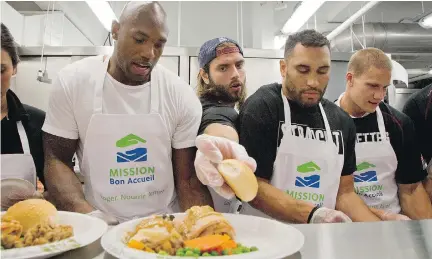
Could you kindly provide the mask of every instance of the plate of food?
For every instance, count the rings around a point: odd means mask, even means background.
[[[101,243],[106,252],[117,258],[128,259],[140,259],[147,258],[151,259],[174,258],[191,258],[214,257],[230,259],[280,259],[293,254],[300,250],[304,243],[304,236],[300,231],[293,227],[275,220],[252,216],[236,214],[223,214],[216,212],[209,206],[195,206],[183,213],[178,213],[170,215],[155,215],[122,223],[109,230],[102,238]]]
[[[107,231],[108,226],[103,220],[83,214],[63,211],[58,211],[52,204],[45,200],[41,199],[30,199],[16,203],[5,212],[2,212],[1,225],[1,259],[35,259],[48,258],[62,253],[71,250],[88,245],[100,238]]]

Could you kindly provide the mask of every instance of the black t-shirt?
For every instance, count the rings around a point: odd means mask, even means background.
[[[403,112],[410,117],[414,124],[416,132],[417,140],[417,144],[420,148],[423,157],[428,164],[432,157],[432,84],[425,87],[419,91],[412,95],[410,97],[404,105]]]
[[[237,112],[232,105],[229,105],[210,101],[203,98],[200,98],[203,110],[202,118],[198,134],[202,134],[206,128],[208,126],[213,123],[216,123],[225,125],[230,126],[234,128],[236,127],[236,123],[238,116]]]
[[[414,125],[409,117],[390,106],[382,102],[381,102],[379,106],[383,116],[385,127],[392,147],[396,155],[398,163],[395,175],[396,182],[400,184],[409,184],[418,182],[423,180],[426,176],[423,170],[420,156],[420,152],[417,145],[416,146]],[[353,119],[356,126],[357,138],[357,143],[378,141],[372,136],[378,136],[373,133],[379,133],[376,111],[363,117]]]
[[[282,137],[281,125],[283,125],[285,119],[284,114],[283,101],[281,95],[281,85],[276,83],[260,87],[255,93],[248,98],[240,110],[239,121],[240,144],[245,147],[249,155],[255,159],[257,163],[256,176],[270,180],[273,173],[273,165],[276,158],[276,153]],[[356,170],[355,149],[355,126],[350,116],[331,101],[324,99],[321,102],[329,122],[334,142],[338,148],[338,154],[344,157],[344,163],[341,175],[350,175]],[[319,107],[304,108],[300,106],[295,102],[289,101],[291,112],[291,122],[295,129],[296,136],[302,135],[307,131],[312,132],[312,136],[324,136],[318,139],[325,141],[325,127]]]
[[[1,154],[14,154],[23,153],[23,150],[17,126],[17,121],[21,121],[26,132],[29,143],[30,151],[34,161],[38,179],[45,185],[43,169],[44,165],[44,158],[42,140],[42,133],[41,129],[45,119],[45,112],[34,107],[22,104],[16,95],[9,89],[6,95],[8,107],[8,116],[7,116],[1,120]]]

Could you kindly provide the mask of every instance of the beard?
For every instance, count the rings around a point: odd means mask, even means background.
[[[316,106],[322,99],[327,87],[327,85],[325,86],[323,90],[317,88],[311,87],[309,87],[305,89],[300,89],[296,88],[292,82],[288,78],[283,86],[287,91],[290,100],[294,101],[296,103],[302,107],[303,107],[307,108]],[[302,98],[302,94],[307,91],[315,91],[319,93],[319,97],[316,102],[312,102],[304,101]]]
[[[240,101],[242,98],[244,94],[245,88],[245,82],[242,82],[241,90],[237,94],[233,94],[229,92],[230,85],[220,85],[215,83],[209,75],[209,84],[205,86],[206,89],[202,96],[206,98],[206,99],[213,100],[219,102],[225,103],[234,104]]]

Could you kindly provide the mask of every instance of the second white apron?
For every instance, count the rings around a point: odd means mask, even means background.
[[[97,74],[94,104],[94,111],[87,130],[83,156],[82,169],[85,180],[85,195],[87,200],[98,209],[117,218],[121,222],[134,218],[148,216],[152,214],[180,212],[175,190],[171,156],[171,139],[166,127],[158,111],[159,109],[158,77],[157,66],[153,69],[151,77],[151,112],[147,114],[103,114],[102,107],[103,85],[109,61],[107,57]]]
[[[23,179],[28,181],[34,185],[36,191],[36,169],[32,155],[31,155],[28,138],[23,125],[21,121],[17,121],[17,127],[21,143],[23,150],[23,154],[5,154],[1,155],[1,179],[12,178]]]
[[[343,155],[338,155],[338,150],[333,141],[331,130],[325,112],[320,102],[319,105],[320,110],[324,123],[326,136],[325,141],[315,139],[311,139],[295,136],[292,131],[290,106],[286,98],[281,91],[284,107],[285,124],[282,127],[283,135],[280,145],[278,149],[274,165],[273,176],[270,183],[275,187],[283,191],[295,199],[304,201],[315,205],[319,205],[327,208],[334,209],[336,204],[336,197],[338,192],[340,179],[343,165]],[[240,213],[245,214],[265,217],[269,216],[244,202],[243,207]]]
[[[398,197],[398,187],[395,178],[395,173],[398,163],[397,158],[386,132],[385,125],[382,113],[378,106],[376,109],[377,122],[379,131],[379,142],[368,142],[356,143],[356,149],[355,147],[357,165],[357,169],[354,175],[354,186],[356,192],[368,206],[378,209],[382,209],[394,213],[400,213],[401,209]],[[342,94],[336,103],[339,107]]]

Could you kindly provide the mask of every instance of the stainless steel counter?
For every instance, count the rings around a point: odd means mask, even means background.
[[[364,223],[336,224],[306,225],[300,225],[296,226],[305,236],[305,244],[300,252],[287,258],[292,259],[432,259],[432,220],[425,220],[419,221]]]
[[[305,235],[305,243],[301,251],[285,259],[432,259],[432,220],[425,220],[423,221],[389,222],[365,223],[328,224],[310,225],[293,225],[297,228]],[[88,246],[53,258],[60,259],[72,258],[91,259],[116,259],[113,257],[104,253],[99,240]]]

